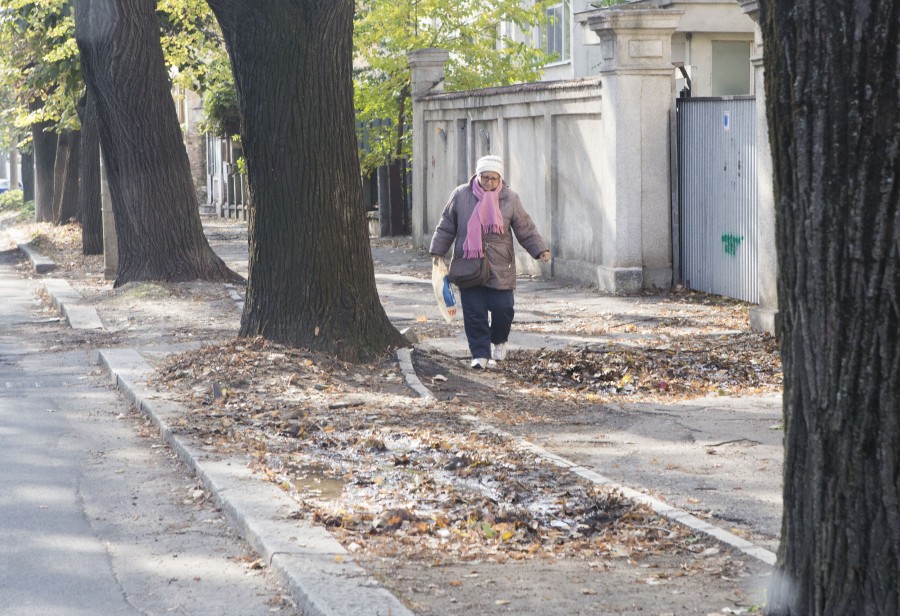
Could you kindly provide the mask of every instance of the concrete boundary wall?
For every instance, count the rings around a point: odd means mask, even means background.
[[[578,281],[615,294],[670,287],[673,282],[673,224],[680,224],[672,202],[671,149],[674,145],[670,125],[674,95],[672,39],[674,32],[725,33],[726,37],[746,34],[747,18],[758,20],[758,0],[662,1],[586,11],[574,15],[583,31],[591,31],[592,51],[599,77],[451,93],[443,93],[444,66],[449,53],[436,48],[411,52],[413,111],[413,240],[426,247],[441,210],[453,188],[467,179],[478,157],[489,152],[505,158],[508,178],[550,244],[554,258],[552,267],[541,267],[524,258],[522,271]],[[777,266],[774,247],[774,207],[771,184],[771,158],[765,121],[761,36],[756,25],[752,57],[759,129],[757,133],[759,220],[759,305],[750,311],[752,327],[772,332],[777,329]]]
[[[599,77],[568,81],[544,82],[451,93],[443,92],[444,65],[449,55],[438,48],[411,52],[413,111],[413,242],[426,247],[450,192],[472,175],[477,158],[488,153],[504,157],[507,182],[517,191],[542,234],[549,241],[554,258],[551,266],[540,265],[518,250],[519,272],[571,280],[613,293],[631,293],[650,288],[667,289],[672,285],[672,242],[669,167],[669,116],[673,98],[671,38],[683,10],[596,11],[584,16],[584,23],[600,37],[603,58]]]
[[[487,154],[501,155],[505,163],[505,177],[511,188],[519,193],[527,210],[553,249],[554,259],[552,266],[541,265],[517,247],[518,272],[538,275],[552,275],[575,279],[591,278],[603,245],[613,241],[614,227],[609,224],[611,215],[605,211],[601,193],[603,176],[600,153],[604,137],[601,116],[601,84],[598,78],[577,81],[543,83],[458,93],[435,94],[419,99],[421,127],[417,135],[424,135],[423,151],[416,160],[416,171],[423,174],[420,190],[414,197],[413,230],[415,243],[426,247],[452,190],[472,177],[476,160]]]

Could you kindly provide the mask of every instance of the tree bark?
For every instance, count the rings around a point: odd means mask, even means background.
[[[51,222],[55,221],[53,209],[54,183],[54,170],[58,137],[57,133],[48,130],[49,123],[44,122],[33,125],[33,147],[35,179],[35,222]]]
[[[142,280],[184,281],[198,279],[222,281],[241,281],[211,249],[204,235],[186,153],[166,72],[153,0],[75,0],[75,32],[88,91],[96,100],[100,134],[115,219],[119,257],[115,286]]]
[[[783,329],[785,444],[784,514],[776,577],[766,615],[895,615],[900,613],[900,53],[900,4],[892,0],[843,0],[823,4],[817,0],[764,0],[760,5],[765,47],[766,94],[775,174],[779,263],[779,306]]]
[[[21,154],[21,161],[23,192],[23,203],[35,200],[35,186],[34,157],[32,151],[23,151]]]
[[[67,224],[73,219],[78,219],[78,166],[80,142],[80,131],[65,131],[59,135],[54,170],[54,192],[52,204],[54,222],[60,225]]]
[[[78,176],[78,204],[82,226],[82,251],[84,255],[97,255],[103,253],[103,237],[100,174],[100,158],[99,135],[97,121],[96,105],[92,96],[86,94],[79,103],[78,110],[82,126]]]
[[[251,194],[249,283],[240,332],[241,336],[261,336],[285,344],[325,352],[350,361],[365,360],[403,342],[402,337],[390,323],[379,300],[375,284],[356,146],[351,70],[354,0],[207,0],[221,25],[232,64],[242,120],[242,136]]]
[[[407,107],[411,97],[409,83],[404,83],[399,96],[399,105],[397,135],[397,145],[394,159],[391,164],[392,216],[392,235],[401,235],[409,233],[407,206],[409,195],[404,173],[407,162],[403,157],[404,141],[408,119],[411,124],[411,118],[407,118]]]

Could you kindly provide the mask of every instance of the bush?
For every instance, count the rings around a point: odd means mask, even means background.
[[[22,205],[22,209],[20,213],[20,218],[27,220],[33,221],[35,218],[35,203],[33,200],[29,200]]]
[[[8,211],[20,209],[23,207],[23,192],[20,190],[8,190],[0,194],[0,211]]]
[[[34,221],[35,215],[35,204],[33,199],[23,203],[23,192],[20,190],[11,190],[0,194],[0,212],[11,214],[11,220],[17,222]]]

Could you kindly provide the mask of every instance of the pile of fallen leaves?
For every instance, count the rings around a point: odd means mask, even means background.
[[[622,497],[619,493],[591,485],[543,460],[511,448],[511,444],[492,434],[461,432],[462,426],[449,426],[454,430],[408,429],[397,426],[341,435],[348,440],[343,446],[318,450],[313,457],[344,484],[338,497],[324,500],[308,477],[300,484],[302,501],[313,510],[313,519],[337,530],[347,540],[362,548],[377,543],[383,548],[395,541],[417,553],[467,558],[502,553],[515,559],[544,551],[587,549],[598,555],[629,555],[667,547],[659,544],[685,539],[680,531],[659,523],[651,512]],[[324,474],[321,466],[317,468],[319,478]],[[634,524],[643,528],[637,533]]]
[[[355,366],[260,340],[240,340],[187,353],[168,360],[156,384],[180,395],[190,411],[174,428],[222,451],[248,453],[254,471],[296,497],[299,516],[329,526],[351,551],[362,550],[424,558],[524,558],[547,553],[573,553],[637,559],[660,551],[698,553],[708,548],[697,537],[611,490],[590,483],[519,447],[512,440],[477,427],[462,416],[459,407],[411,398],[391,357],[373,366]]]
[[[63,254],[69,255],[81,249],[82,238],[80,225],[76,224],[55,225],[50,223],[35,223],[26,227],[31,235],[29,242],[31,246],[48,256],[57,256]]]
[[[503,367],[506,373],[547,392],[571,391],[606,398],[649,399],[697,397],[714,393],[720,395],[743,395],[779,391],[782,386],[782,368],[776,340],[769,335],[753,332],[722,335],[718,340],[700,339],[691,337],[669,338],[665,343],[654,346],[616,345],[593,345],[578,349],[558,351],[545,350],[537,352],[511,351]]]
[[[82,255],[82,229],[79,223],[73,223],[58,225],[45,223],[32,223],[21,226],[25,236],[29,238],[28,244],[35,250],[54,261],[58,267],[71,275],[76,272],[83,274],[85,269],[96,272],[102,271],[103,255]]]

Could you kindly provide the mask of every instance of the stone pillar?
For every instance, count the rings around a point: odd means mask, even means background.
[[[415,245],[424,245],[433,230],[429,226],[432,221],[427,221],[426,210],[428,156],[424,114],[418,99],[426,94],[443,91],[444,73],[449,54],[445,49],[429,48],[412,51],[408,55],[411,72],[411,93],[413,108],[413,121],[412,136],[413,140],[412,165],[412,201],[411,224],[412,240]]]
[[[754,68],[754,82],[756,113],[758,184],[758,271],[759,305],[750,309],[750,324],[753,329],[775,334],[778,308],[777,288],[778,268],[776,244],[775,207],[773,187],[773,168],[767,121],[764,76],[762,35],[758,22],[759,16],[759,0],[738,0],[742,10],[756,22],[754,46],[752,50],[751,61]]]
[[[609,222],[601,238],[603,262],[598,269],[598,283],[601,289],[616,292],[632,292],[647,288],[670,288],[672,281],[671,195],[669,177],[670,112],[674,99],[674,71],[671,54],[671,38],[685,11],[665,9],[602,9],[582,14],[578,19],[599,36],[602,85],[601,113],[605,137],[603,144],[603,187],[598,205],[598,216],[604,216]]]
[[[191,170],[191,174],[198,203],[202,206],[209,200],[206,191],[207,156],[205,135],[198,130],[198,118],[202,117],[202,99],[198,93],[190,90],[183,90],[181,103],[183,119],[183,136]]]

